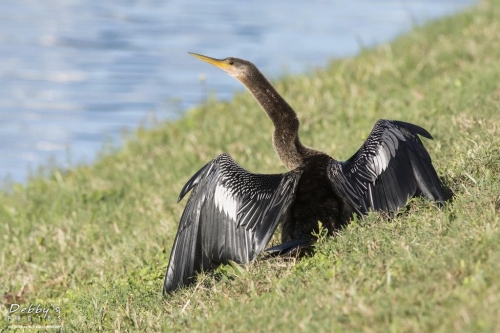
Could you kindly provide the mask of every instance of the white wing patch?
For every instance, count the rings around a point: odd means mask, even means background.
[[[219,184],[218,184],[215,191],[214,198],[215,204],[221,213],[225,213],[232,219],[236,222],[237,216],[237,204],[235,199],[231,190]]]
[[[383,144],[380,144],[378,148],[376,158],[378,163],[375,164],[375,170],[377,174],[377,176],[381,174],[386,169],[389,164],[391,157],[391,152],[387,151]]]

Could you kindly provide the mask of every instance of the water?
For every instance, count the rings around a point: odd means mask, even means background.
[[[186,52],[191,51],[217,57],[235,56],[252,60],[268,77],[276,77],[285,71],[295,73],[326,64],[328,58],[349,56],[358,52],[361,47],[388,41],[417,24],[455,12],[473,4],[473,0],[372,0],[260,1],[140,0],[105,1],[85,0],[1,0],[0,5],[0,163],[0,178],[18,182],[26,181],[28,173],[51,161],[62,167],[91,161],[106,141],[118,142],[123,129],[134,129],[152,113],[161,119],[175,119],[186,109],[197,104],[206,97],[206,91],[200,81],[202,75],[207,78],[206,86],[220,98],[229,98],[235,90],[242,89],[238,82],[219,71],[189,56]]]

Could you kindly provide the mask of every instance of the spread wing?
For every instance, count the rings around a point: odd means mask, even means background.
[[[281,221],[288,216],[289,208],[295,197],[295,189],[301,174],[300,169],[283,174],[267,175],[250,173],[242,168],[227,154],[222,154],[199,170],[186,184],[180,193],[179,202],[189,190],[193,190],[182,215],[167,269],[164,286],[164,295],[193,282],[198,272],[212,270],[230,260],[240,263],[248,263],[263,250]]]
[[[374,127],[366,141],[354,156],[344,162],[332,161],[329,166],[328,175],[335,190],[348,200],[358,214],[364,214],[371,210],[382,210],[391,214],[406,204],[408,199],[416,195],[422,195],[432,200],[444,201],[443,193],[439,180],[428,153],[418,135],[431,139],[433,138],[426,130],[413,124],[397,121],[379,120]]]

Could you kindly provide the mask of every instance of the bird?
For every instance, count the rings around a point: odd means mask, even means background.
[[[281,174],[258,174],[249,172],[240,166],[226,153],[221,154],[204,166],[189,179],[180,192],[178,202],[189,192],[191,192],[180,220],[165,276],[163,291],[164,296],[195,282],[198,273],[211,271],[232,261],[241,264],[249,263],[262,253],[279,225],[281,225],[281,244],[265,250],[274,254],[292,253],[312,244],[315,240],[313,234],[319,230],[318,220],[329,235],[333,235],[349,223],[354,214],[364,215],[371,211],[380,211],[392,216],[414,196],[422,196],[440,203],[444,202],[443,190],[430,156],[419,136],[432,140],[431,134],[422,127],[402,121],[381,119],[376,122],[370,134],[357,152],[346,161],[337,161],[324,152],[303,145],[299,137],[299,121],[296,113],[252,62],[234,57],[218,59],[190,52],[192,56],[219,68],[242,83],[256,100],[274,125],[273,140],[274,149],[281,161],[289,171]]]

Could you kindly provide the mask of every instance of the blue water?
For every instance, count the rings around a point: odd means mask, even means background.
[[[368,0],[264,1],[136,0],[109,1],[81,0],[1,0],[0,5],[0,145],[0,179],[22,182],[41,165],[52,163],[65,167],[93,160],[105,141],[118,144],[123,129],[132,130],[153,114],[159,119],[175,119],[185,110],[206,98],[207,91],[216,91],[218,98],[229,98],[235,90],[242,89],[238,82],[188,55],[191,51],[217,57],[235,56],[251,60],[269,77],[274,78],[285,72],[296,73],[326,64],[328,58],[349,56],[357,53],[361,48],[385,42],[423,22],[456,12],[474,4],[473,0]]]

